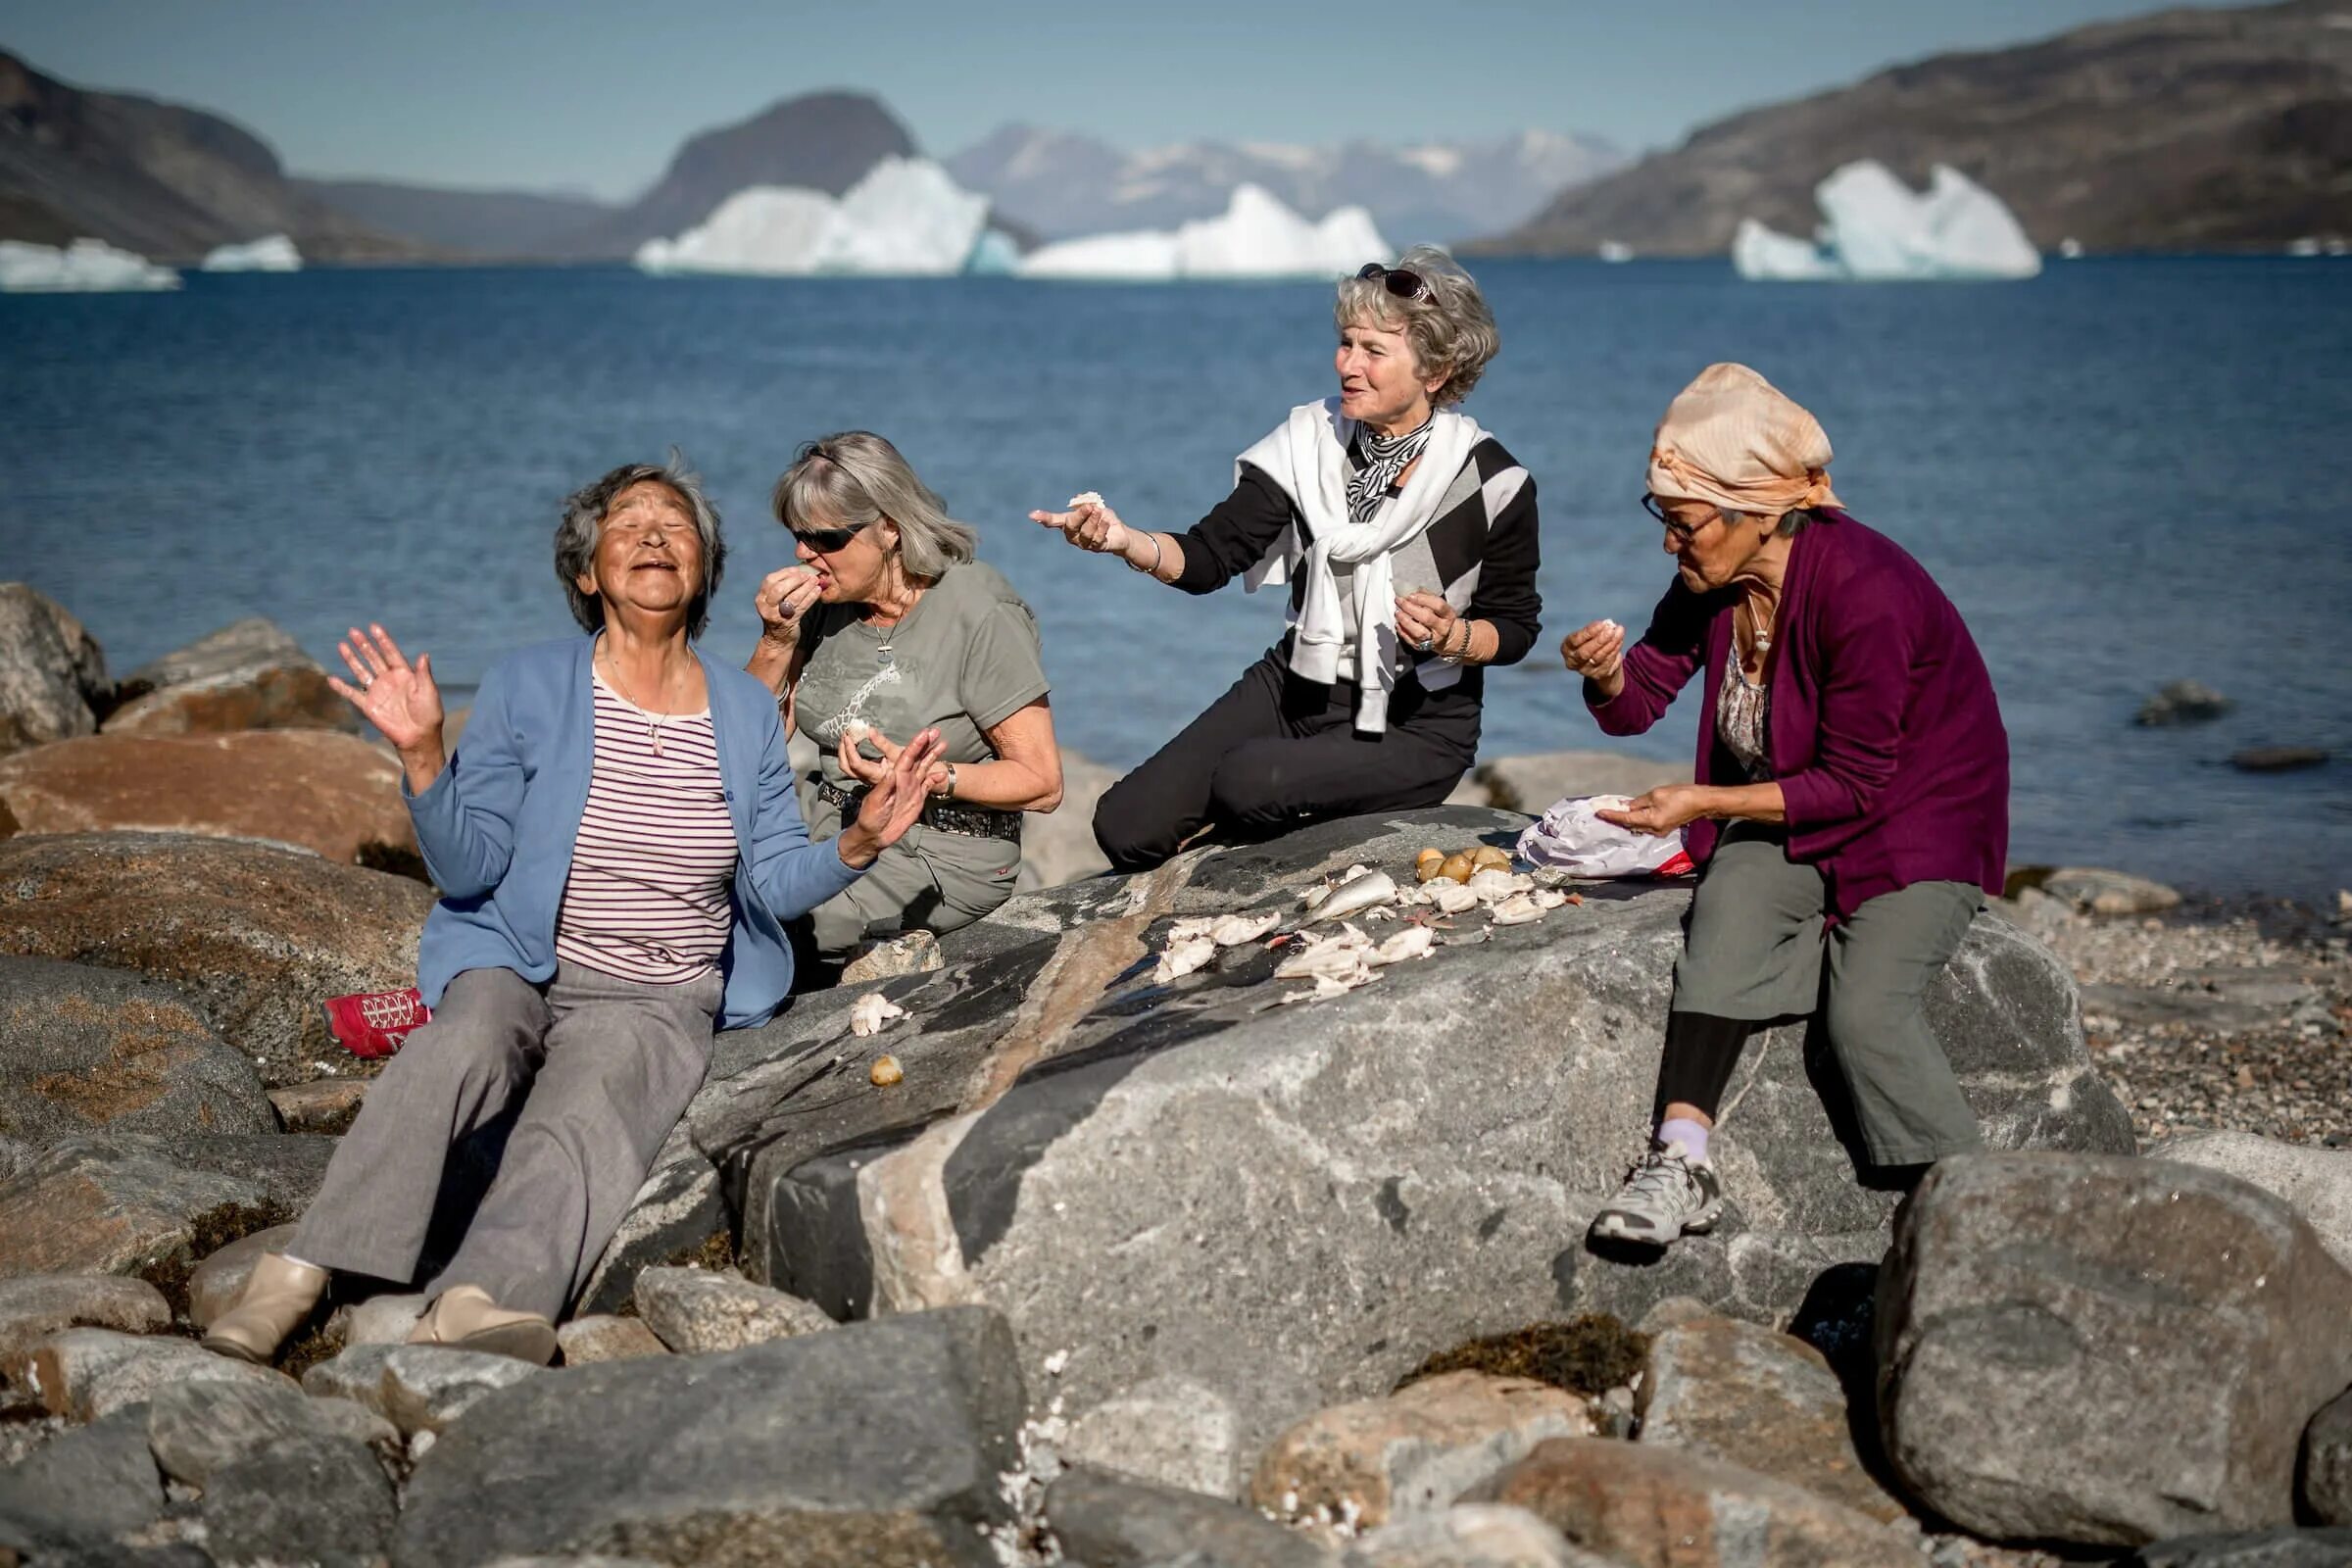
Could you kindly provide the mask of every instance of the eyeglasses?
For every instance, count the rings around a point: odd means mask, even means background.
[[[1696,534],[1722,517],[1719,511],[1700,524],[1689,525],[1674,520],[1665,511],[1663,505],[1653,493],[1644,492],[1641,499],[1642,508],[1661,524],[1678,548],[1688,546]]]
[[[1377,262],[1363,267],[1356,275],[1359,280],[1379,280],[1389,294],[1409,301],[1420,301],[1430,298],[1432,291],[1429,284],[1420,274],[1405,269],[1390,269]]]
[[[852,526],[823,529],[791,529],[791,533],[796,542],[818,554],[829,554],[846,548],[868,524],[860,523]]]

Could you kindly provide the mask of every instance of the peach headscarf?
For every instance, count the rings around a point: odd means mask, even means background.
[[[1772,386],[1760,373],[1742,364],[1721,363],[1709,366],[1674,399],[1656,429],[1647,471],[1648,491],[1663,500],[1695,500],[1738,512],[1772,516],[1806,508],[1839,506],[1826,471],[1833,452],[1825,430],[1810,413]]]

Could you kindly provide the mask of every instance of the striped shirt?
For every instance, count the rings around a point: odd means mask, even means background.
[[[596,673],[594,755],[589,792],[557,923],[557,956],[622,978],[653,984],[681,984],[710,972],[725,946],[731,923],[731,885],[740,854],[725,799],[710,714],[652,715],[620,697]]]

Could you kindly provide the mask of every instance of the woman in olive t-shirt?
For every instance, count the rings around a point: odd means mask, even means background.
[[[747,667],[780,694],[789,724],[821,748],[821,767],[801,789],[812,837],[830,838],[865,788],[881,777],[906,738],[936,725],[947,748],[927,782],[932,796],[919,822],[854,886],[812,912],[814,944],[825,957],[841,958],[865,940],[912,929],[949,932],[990,913],[1010,895],[1020,866],[1020,812],[1054,810],[1063,787],[1034,614],[999,571],[972,559],[976,532],[955,519],[884,437],[855,430],[807,444],[774,488],[774,513],[795,538],[799,564],[767,575],[755,599],[764,632]]]

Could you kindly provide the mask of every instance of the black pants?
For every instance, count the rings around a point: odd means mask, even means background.
[[[1159,752],[1105,792],[1093,818],[1096,838],[1116,871],[1144,870],[1168,859],[1188,837],[1211,822],[1240,836],[1260,836],[1308,821],[1372,811],[1441,805],[1475,759],[1480,727],[1479,672],[1466,672],[1461,688],[1434,695],[1409,678],[1393,692],[1387,729],[1378,735],[1359,734],[1352,728],[1358,689],[1351,683],[1320,685],[1293,675],[1279,650],[1271,651]]]

